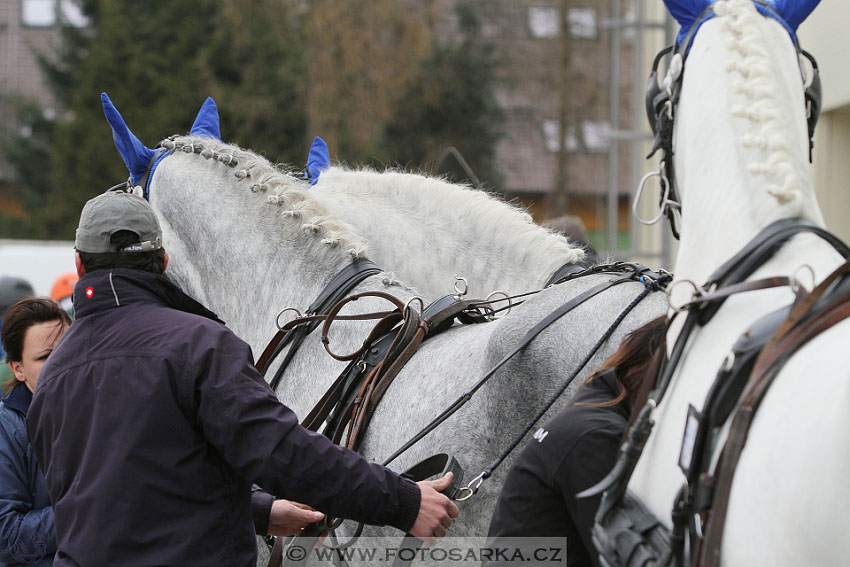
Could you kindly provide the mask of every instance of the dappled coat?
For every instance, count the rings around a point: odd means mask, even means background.
[[[25,383],[19,382],[0,403],[0,566],[23,564],[45,566],[51,565],[56,548],[56,541],[54,529],[54,516],[44,478],[39,469],[31,446],[27,438],[25,419],[32,396]]]
[[[28,417],[29,435],[44,471],[55,510],[58,541],[57,565],[201,565],[254,566],[256,546],[250,508],[251,482],[282,498],[304,502],[330,515],[410,530],[419,511],[419,486],[299,426],[295,414],[281,404],[252,363],[251,349],[208,311],[161,276],[133,270],[117,269],[93,271],[79,280],[74,295],[76,319],[43,368]]]

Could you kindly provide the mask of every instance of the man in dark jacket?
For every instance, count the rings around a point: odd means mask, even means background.
[[[169,259],[162,247],[160,226],[147,201],[129,193],[111,191],[90,200],[83,209],[75,241],[77,268],[81,277],[74,290],[75,322],[43,368],[26,423],[54,505],[58,547],[56,566],[156,565],[253,566],[257,556],[251,516],[250,490],[253,482],[281,498],[301,501],[332,516],[397,527],[427,541],[444,535],[458,509],[448,498],[438,492],[449,485],[450,475],[436,481],[414,483],[300,427],[293,412],[281,404],[253,366],[251,349],[210,312],[161,276]]]

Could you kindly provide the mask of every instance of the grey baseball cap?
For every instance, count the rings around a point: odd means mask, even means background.
[[[75,250],[90,253],[109,253],[118,251],[110,241],[110,237],[115,233],[124,230],[138,234],[140,242],[122,249],[120,251],[130,253],[157,250],[162,248],[162,232],[158,221],[150,205],[144,198],[122,191],[108,191],[87,202],[82,211],[76,233]]]

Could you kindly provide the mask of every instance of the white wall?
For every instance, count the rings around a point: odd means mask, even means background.
[[[847,31],[847,26],[850,22],[850,4],[844,0],[823,0],[807,20],[799,27],[798,34],[801,47],[814,55],[818,62],[824,91],[824,111],[830,111],[850,104],[850,51],[850,35]]]
[[[799,35],[801,46],[814,55],[818,62],[823,89],[823,113],[818,124],[815,137],[814,162],[815,188],[828,228],[846,241],[850,241],[850,161],[850,71],[850,36],[847,32],[847,25],[850,21],[850,3],[845,1],[825,0],[820,3],[808,20],[800,26]]]
[[[0,276],[4,275],[22,277],[31,283],[36,294],[40,296],[49,296],[53,283],[59,275],[75,270],[73,242],[66,241],[4,240],[0,240]]]

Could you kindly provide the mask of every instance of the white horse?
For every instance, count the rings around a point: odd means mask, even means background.
[[[176,138],[168,143],[177,150],[158,161],[147,188],[149,199],[162,224],[164,242],[171,258],[167,275],[189,293],[213,309],[259,353],[275,332],[275,314],[285,306],[309,306],[335,274],[355,258],[366,257],[366,244],[349,226],[329,213],[312,196],[305,181],[282,172],[257,154],[219,141],[217,123],[193,128],[194,135]],[[599,319],[600,306],[619,314],[643,289],[643,283],[628,282],[589,300],[542,333],[531,345],[496,374],[462,409],[391,465],[398,471],[437,451],[456,455],[470,479],[490,463],[569,376],[612,322]],[[360,450],[368,458],[380,462],[460,396],[511,349],[534,324],[574,296],[610,277],[599,276],[569,285],[548,288],[506,317],[492,323],[455,327],[424,342],[419,351],[399,374],[375,413]],[[345,365],[328,357],[316,335],[309,337],[287,369],[276,394],[303,418]],[[473,498],[463,504],[461,517],[452,527],[453,536],[485,536],[494,501],[509,465],[507,461]],[[133,181],[144,184],[145,170],[154,156],[128,130],[105,96],[105,107]],[[635,308],[604,348],[576,379],[577,385],[593,365],[610,353],[624,333],[656,316],[664,299],[653,294]],[[341,323],[331,334],[331,347],[338,352],[348,352],[361,343],[367,330],[364,325]],[[417,293],[384,274],[368,277],[353,292],[385,289],[406,302]],[[363,312],[386,307],[364,299],[352,307]]]
[[[680,98],[675,112],[674,162],[681,199],[681,242],[675,264],[676,281],[703,283],[711,273],[772,221],[796,216],[823,225],[811,180],[804,86],[798,54],[790,34],[818,2],[775,2],[790,28],[758,13],[751,0],[720,0],[713,5],[716,16],[700,26],[687,57]],[[757,414],[734,478],[723,539],[721,560],[724,565],[838,565],[850,558],[850,451],[850,384],[848,348],[850,322],[844,321],[811,341],[794,356],[781,371]],[[655,417],[657,423],[628,486],[656,516],[669,525],[671,505],[685,478],[677,465],[689,403],[700,409],[708,389],[734,341],[754,320],[790,302],[793,295],[784,287],[731,296],[707,325],[696,330]],[[805,278],[809,266],[818,282],[843,262],[839,254],[824,240],[809,234],[794,236],[774,257],[762,265],[749,279],[780,275]],[[709,2],[666,1],[681,24],[693,20]],[[691,298],[693,286],[673,284],[672,302],[679,306]],[[674,325],[667,338],[672,346],[680,328]]]

